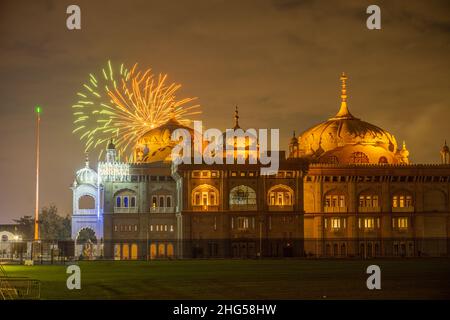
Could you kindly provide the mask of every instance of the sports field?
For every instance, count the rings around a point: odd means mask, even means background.
[[[25,276],[41,280],[41,299],[450,299],[450,259],[400,259],[396,260],[260,260],[190,260],[168,261],[87,261],[78,263],[81,269],[81,290],[68,290],[66,286],[66,266],[60,265],[28,266],[4,266],[9,276]],[[366,286],[366,267],[372,264],[380,265],[382,290],[368,290]]]

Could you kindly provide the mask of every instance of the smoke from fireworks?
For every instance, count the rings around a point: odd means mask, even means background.
[[[77,93],[79,100],[73,105],[75,118],[74,122],[75,126],[73,133],[80,134],[80,138],[85,144],[85,152],[100,148],[99,158],[100,158],[108,142],[113,139],[119,154],[128,154],[131,148],[135,146],[137,139],[147,131],[163,124],[173,117],[183,124],[188,125],[190,121],[187,117],[200,113],[199,106],[190,104],[197,98],[185,98],[180,100],[176,100],[176,91],[182,86],[174,83],[167,83],[167,75],[154,76],[150,69],[139,71],[136,63],[130,71],[122,64],[119,70],[115,70],[109,60],[108,67],[103,69],[99,77],[90,74],[89,82],[83,84],[83,90]]]

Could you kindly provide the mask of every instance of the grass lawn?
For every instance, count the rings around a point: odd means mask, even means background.
[[[321,299],[325,298],[330,299],[450,299],[450,259],[401,259],[395,260],[264,260],[190,260],[168,261],[91,261],[79,262],[81,270],[81,290],[68,290],[66,286],[66,266],[59,265],[29,266],[20,266],[6,265],[5,269],[9,276],[27,276],[41,281],[41,298],[46,299]],[[381,290],[367,290],[366,285],[366,267],[375,263],[381,267]]]

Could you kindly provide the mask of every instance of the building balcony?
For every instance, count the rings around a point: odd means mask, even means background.
[[[219,211],[219,206],[217,205],[193,205],[192,207],[193,211],[199,212],[200,211],[208,212],[209,211]]]
[[[408,207],[392,207],[392,212],[414,212],[414,206],[410,206]]]
[[[268,208],[269,211],[294,211],[294,206],[292,205],[269,205]]]
[[[138,207],[114,207],[114,213],[137,213],[138,211]]]
[[[347,211],[347,207],[345,206],[343,207],[324,207],[324,212],[327,213],[346,213]]]
[[[97,209],[79,209],[73,214],[78,215],[97,215]]]
[[[174,213],[175,211],[175,207],[151,207],[150,210],[151,213]]]
[[[358,208],[358,212],[364,213],[367,212],[381,212],[381,207],[377,206],[379,207],[363,207],[359,206]]]
[[[233,204],[229,206],[230,211],[256,211],[257,209],[257,205],[255,204],[243,204],[239,205],[237,204]]]

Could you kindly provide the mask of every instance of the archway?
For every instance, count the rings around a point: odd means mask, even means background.
[[[89,260],[94,258],[95,254],[95,247],[97,244],[97,238],[94,230],[88,227],[86,227],[79,230],[75,242],[76,248],[78,249],[76,255],[81,259],[85,259]]]

